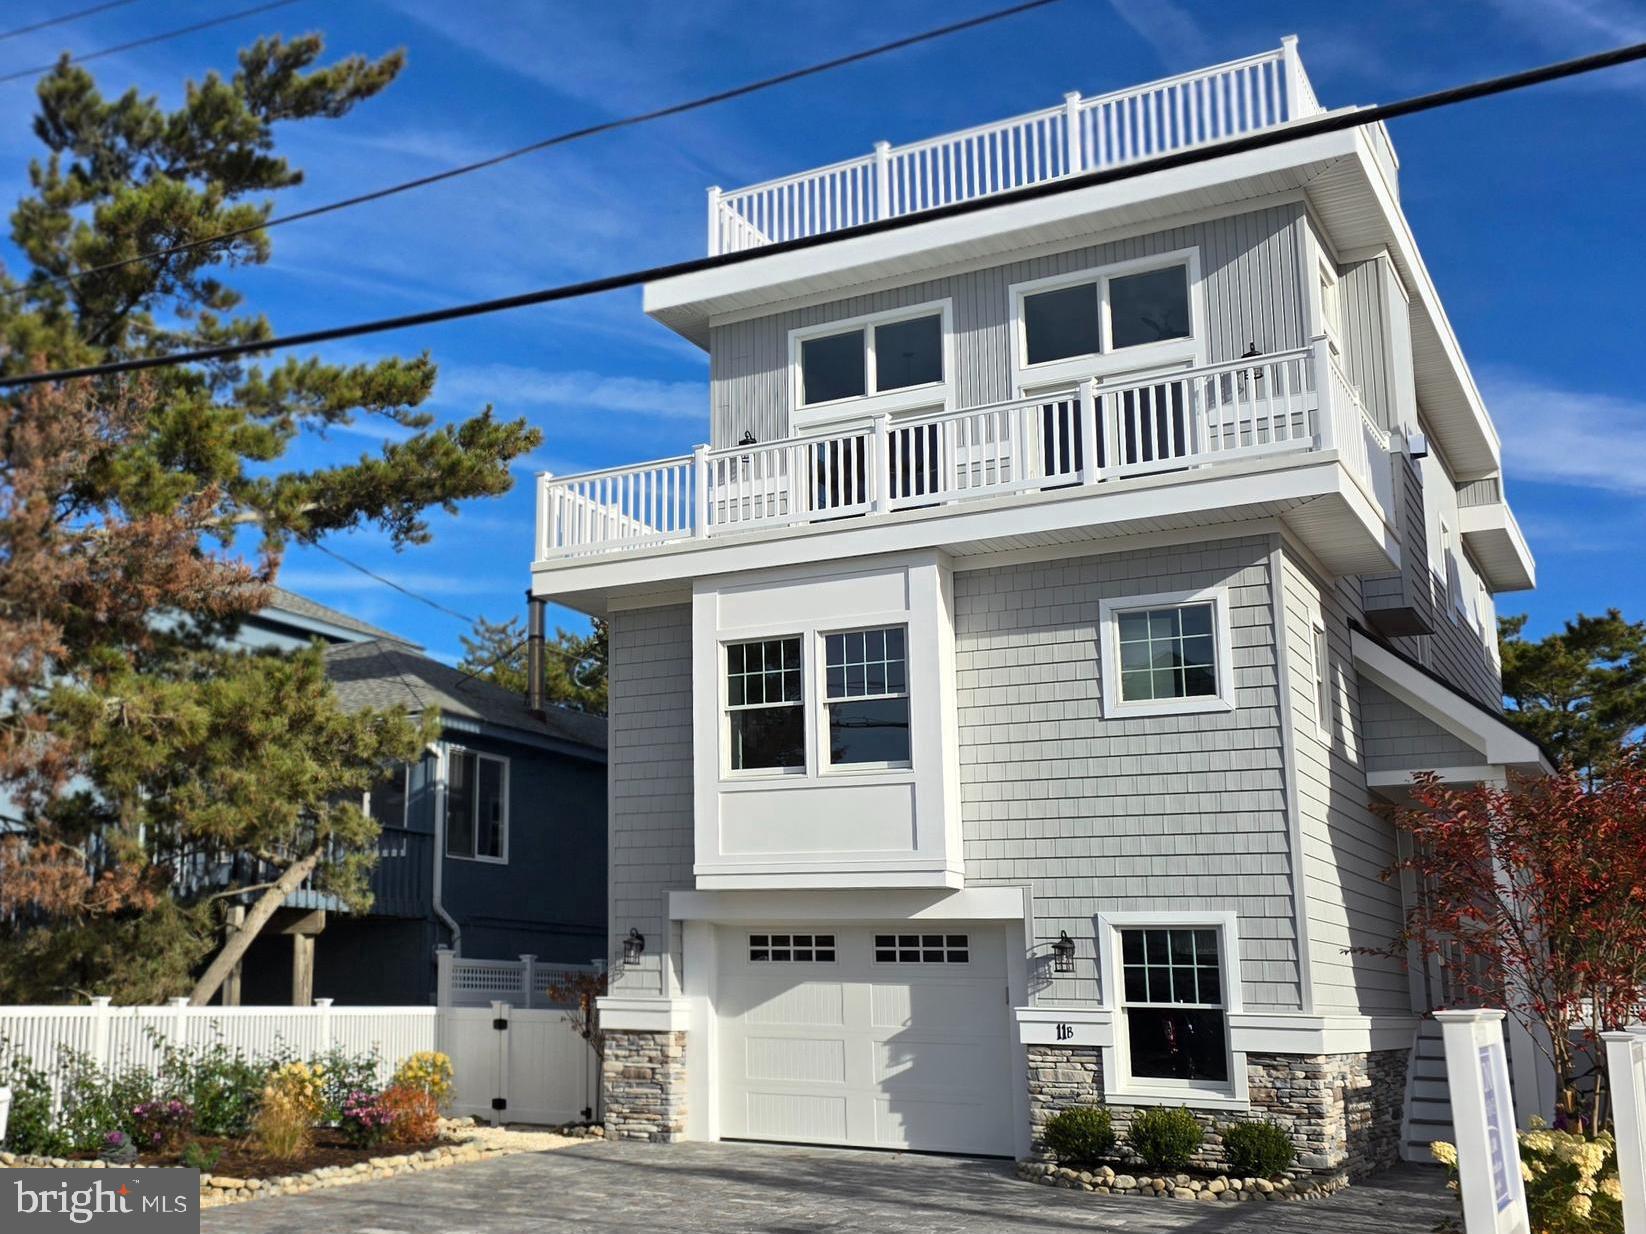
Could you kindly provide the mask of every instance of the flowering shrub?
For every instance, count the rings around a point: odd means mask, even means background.
[[[1550,1129],[1535,1121],[1532,1129],[1518,1133],[1522,1172],[1532,1227],[1542,1234],[1623,1234],[1622,1193],[1617,1170],[1615,1142],[1607,1131],[1592,1137]],[[1455,1145],[1438,1141],[1430,1146],[1433,1157],[1448,1169],[1455,1189],[1458,1159]]]
[[[448,1108],[454,1089],[454,1072],[451,1060],[445,1053],[437,1051],[421,1051],[406,1058],[395,1071],[392,1082],[393,1087],[415,1088],[429,1095],[438,1109]]]
[[[360,1147],[371,1147],[381,1143],[388,1135],[395,1121],[395,1114],[381,1094],[356,1089],[343,1100],[338,1127],[349,1142]]]
[[[105,1133],[102,1137],[99,1158],[108,1163],[121,1165],[133,1162],[137,1157],[136,1149],[128,1135],[124,1131],[114,1130]]]
[[[265,1088],[262,1101],[252,1122],[251,1137],[262,1153],[275,1160],[291,1160],[299,1156],[312,1145],[314,1117],[310,1108],[285,1089],[271,1085]]]
[[[386,1138],[397,1143],[424,1143],[436,1139],[439,1129],[439,1109],[434,1096],[422,1088],[407,1084],[395,1083],[382,1093],[382,1103],[390,1112],[392,1120]]]
[[[131,1109],[130,1116],[133,1143],[142,1151],[155,1152],[171,1152],[177,1150],[193,1130],[195,1116],[192,1107],[177,1098],[142,1102]]]
[[[320,1120],[326,1108],[326,1072],[322,1065],[293,1061],[281,1065],[272,1072],[264,1089],[265,1103],[273,1092],[288,1103],[294,1112],[302,1114],[311,1124]]]

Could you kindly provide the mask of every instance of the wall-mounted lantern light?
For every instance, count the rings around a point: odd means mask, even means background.
[[[1053,966],[1054,972],[1063,973],[1069,973],[1074,971],[1074,963],[1075,945],[1068,935],[1066,931],[1060,931],[1060,937],[1052,946],[1054,962]]]
[[[645,938],[636,928],[632,927],[622,942],[624,964],[634,964],[645,951]]]

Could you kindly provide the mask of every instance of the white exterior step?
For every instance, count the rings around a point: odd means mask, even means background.
[[[1402,1136],[1402,1155],[1405,1160],[1422,1163],[1433,1162],[1428,1146],[1435,1141],[1455,1142],[1443,1045],[1440,1024],[1426,1017],[1420,1023],[1415,1036],[1409,1064]]]

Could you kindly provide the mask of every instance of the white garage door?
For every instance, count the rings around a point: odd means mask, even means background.
[[[1004,931],[997,925],[956,925],[914,931],[908,926],[850,927],[798,924],[720,930],[718,992],[721,1134],[725,1137],[1004,1155],[1014,1152],[1013,1074],[1009,1044]]]

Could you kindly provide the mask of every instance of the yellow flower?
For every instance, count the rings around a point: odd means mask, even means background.
[[[1537,1130],[1525,1133],[1519,1137],[1522,1150],[1542,1154],[1548,1154],[1554,1151],[1555,1146],[1554,1133],[1544,1130]]]
[[[1520,1164],[1521,1175],[1524,1181],[1534,1181],[1534,1175],[1530,1166],[1524,1160]]]
[[[1545,1119],[1539,1115],[1532,1115],[1529,1121],[1531,1130],[1539,1130],[1547,1127],[1548,1125]]]
[[[1568,1202],[1568,1210],[1579,1219],[1585,1219],[1589,1217],[1592,1209],[1592,1202],[1588,1196],[1579,1194],[1572,1197]]]
[[[1450,1143],[1442,1141],[1436,1141],[1430,1144],[1430,1153],[1436,1161],[1448,1167],[1456,1167],[1458,1159],[1456,1147]]]
[[[1623,1191],[1618,1174],[1612,1174],[1601,1180],[1599,1184],[1600,1193],[1612,1200],[1621,1203],[1623,1198]]]

